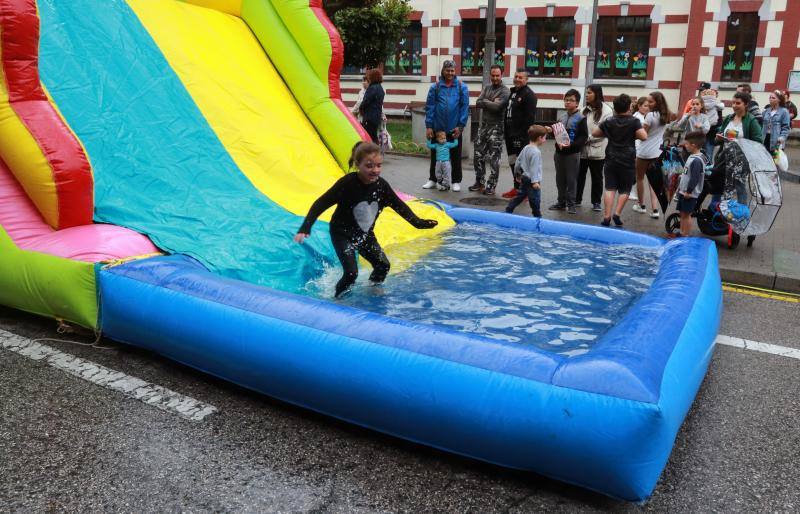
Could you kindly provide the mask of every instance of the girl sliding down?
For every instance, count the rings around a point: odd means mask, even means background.
[[[325,193],[315,201],[293,241],[301,244],[310,234],[311,226],[322,213],[333,205],[337,206],[330,222],[330,233],[333,246],[344,270],[344,274],[337,284],[335,294],[337,298],[350,289],[358,276],[357,254],[365,258],[372,265],[373,270],[369,278],[372,283],[383,283],[391,265],[378,242],[373,231],[375,222],[385,206],[389,206],[416,228],[429,229],[437,226],[437,221],[418,218],[404,202],[400,200],[387,181],[381,178],[382,157],[378,146],[372,143],[361,142],[355,146],[350,161],[351,168],[354,163],[358,172],[349,173],[340,179]]]

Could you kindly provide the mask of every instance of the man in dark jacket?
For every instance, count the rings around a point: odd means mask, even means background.
[[[528,72],[525,68],[521,68],[516,71],[513,81],[515,86],[510,89],[510,95],[505,115],[505,141],[511,169],[513,175],[517,156],[528,143],[528,130],[535,121],[537,102],[537,97],[531,88],[527,85],[528,79]],[[519,185],[518,179],[514,176],[514,188],[501,196],[508,198],[512,198],[516,196]]]
[[[450,149],[450,158],[452,165],[452,175],[451,190],[457,192],[461,190],[462,171],[461,166],[462,134],[469,117],[469,94],[467,86],[455,76],[455,61],[447,60],[443,63],[440,80],[431,86],[428,93],[426,103],[426,137],[429,141],[434,139],[435,133],[441,131],[446,132],[447,142],[458,140],[458,146]],[[429,179],[422,187],[427,190],[436,186],[435,168],[436,156],[435,150],[431,150],[431,157],[429,173]]]

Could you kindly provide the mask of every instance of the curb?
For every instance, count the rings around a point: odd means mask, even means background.
[[[800,183],[800,172],[792,170],[786,171],[779,171],[779,175],[781,179],[787,181],[795,183]]]
[[[720,274],[722,281],[746,286],[751,286],[780,291],[795,293],[800,293],[800,279],[796,278],[781,276],[775,273],[771,274],[746,271],[730,269],[720,268]]]

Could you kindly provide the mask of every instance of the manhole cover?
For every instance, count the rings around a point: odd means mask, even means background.
[[[470,205],[479,206],[494,206],[505,205],[508,201],[501,198],[494,197],[488,196],[479,196],[475,197],[469,197],[460,199],[459,202]]]

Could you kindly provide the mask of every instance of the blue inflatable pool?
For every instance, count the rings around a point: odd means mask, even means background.
[[[605,243],[662,247],[659,271],[650,289],[585,354],[568,357],[524,345],[502,345],[479,336],[390,318],[330,302],[261,287],[211,274],[197,262],[185,256],[157,257],[108,268],[100,271],[101,325],[106,336],[148,349],[242,386],[353,423],[444,450],[512,468],[529,470],[626,500],[644,500],[652,492],[671,451],[677,433],[707,370],[721,314],[721,289],[715,246],[707,240],[694,238],[669,241],[630,232],[453,207],[447,212],[458,222],[484,223]]]

